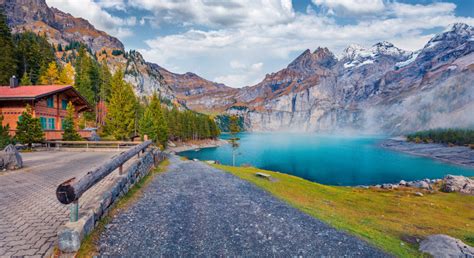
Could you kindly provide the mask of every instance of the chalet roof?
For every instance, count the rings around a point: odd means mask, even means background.
[[[57,93],[66,92],[70,95],[80,100],[88,109],[92,109],[90,105],[84,97],[73,87],[69,85],[33,85],[31,86],[19,86],[15,87],[5,86],[0,86],[0,101],[17,100],[35,100],[49,96]]]

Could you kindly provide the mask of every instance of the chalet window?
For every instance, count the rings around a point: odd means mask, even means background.
[[[55,119],[53,118],[48,118],[48,129],[53,130],[55,129]]]
[[[54,107],[54,99],[53,97],[49,97],[48,99],[47,97],[47,107],[52,108]]]
[[[48,128],[47,127],[46,118],[44,117],[40,117],[41,128],[44,130]]]
[[[68,101],[65,99],[63,99],[62,102],[62,109],[65,110],[67,109]]]

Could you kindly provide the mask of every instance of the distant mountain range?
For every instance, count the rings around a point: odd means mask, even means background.
[[[454,24],[451,29],[435,36],[420,50],[413,52],[402,50],[388,42],[380,42],[367,49],[357,45],[351,45],[344,50],[341,56],[337,57],[326,48],[318,48],[313,52],[306,50],[284,69],[268,75],[259,83],[253,86],[237,89],[206,80],[193,73],[177,74],[144,60],[140,53],[132,51],[127,55],[110,55],[113,50],[124,50],[123,43],[104,32],[97,30],[87,21],[47,6],[44,0],[0,0],[0,5],[4,6],[10,25],[16,33],[25,30],[46,35],[52,43],[65,45],[71,42],[81,42],[89,46],[99,59],[105,58],[112,68],[125,67],[127,81],[132,82],[138,95],[147,95],[154,91],[160,92],[162,96],[181,103],[191,109],[203,112],[220,112],[243,115],[247,130],[260,131],[287,130],[300,131],[388,133],[395,134],[416,130],[441,127],[474,127],[474,32],[474,28],[465,24]]]

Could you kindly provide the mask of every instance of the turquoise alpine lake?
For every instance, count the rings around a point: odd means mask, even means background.
[[[240,133],[240,146],[237,150],[236,165],[248,165],[268,170],[277,171],[293,175],[323,184],[348,186],[363,185],[370,185],[386,183],[394,183],[404,180],[432,179],[441,178],[448,174],[474,176],[474,169],[448,164],[431,159],[388,150],[378,145],[385,137],[353,137],[287,133]],[[228,144],[220,147],[182,152],[179,154],[191,159],[208,160],[216,160],[223,164],[232,165],[232,147]],[[230,135],[222,135],[222,139],[228,139]]]

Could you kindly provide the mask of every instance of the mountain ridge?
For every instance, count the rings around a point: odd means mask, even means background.
[[[157,64],[147,62],[139,52],[131,50],[128,54],[110,55],[112,49],[125,50],[121,41],[97,29],[86,20],[47,6],[44,0],[0,0],[6,11],[9,23],[14,32],[29,30],[46,36],[55,44],[76,41],[84,43],[96,52],[99,59],[105,58],[113,70],[124,67],[126,80],[132,84],[138,95],[148,95],[157,91],[163,97],[176,101],[198,112],[238,114],[243,116],[247,129],[253,131],[293,130],[304,131],[354,131],[393,133],[444,126],[474,126],[474,119],[467,116],[469,108],[473,107],[474,91],[472,85],[474,74],[474,28],[466,24],[458,23],[429,40],[421,50],[411,52],[401,49],[386,41],[381,41],[368,48],[353,44],[348,46],[338,58],[326,47],[318,47],[312,52],[307,48],[285,68],[269,74],[259,83],[242,88],[232,88],[220,83],[210,81],[190,72],[182,74],[173,73]]]

